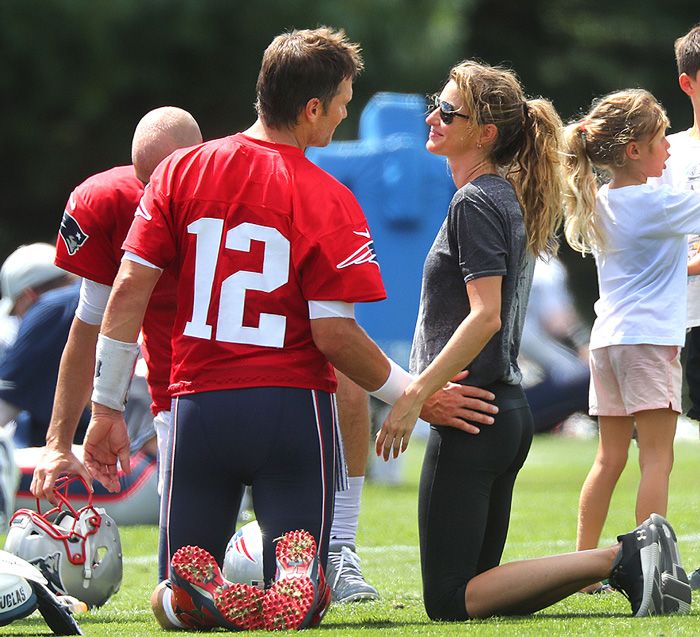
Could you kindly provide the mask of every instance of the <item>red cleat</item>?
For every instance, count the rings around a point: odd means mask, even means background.
[[[310,578],[303,576],[295,576],[288,579],[278,580],[266,593],[263,603],[263,612],[266,630],[296,630],[304,627],[310,623],[311,611],[315,595],[315,589]]]
[[[260,630],[264,628],[263,609],[264,591],[250,585],[234,583],[230,583],[229,587],[221,593],[216,601],[216,607],[223,616],[230,624],[242,630]]]
[[[189,627],[200,629],[219,626],[232,630],[251,630],[263,627],[262,606],[263,592],[256,588],[245,584],[231,583],[224,579],[218,564],[211,554],[197,546],[186,546],[179,549],[174,555],[171,562],[171,572],[173,595],[178,619]]]
[[[263,613],[266,630],[295,630],[318,625],[328,605],[324,600],[330,600],[330,591],[319,568],[315,541],[312,535],[305,530],[287,532],[277,543],[276,552],[277,570],[275,583],[266,593],[263,603]]]
[[[331,603],[332,592],[331,587],[327,584],[323,568],[319,566],[318,589],[317,600],[311,620],[309,624],[309,627],[313,628],[318,626],[322,620]]]

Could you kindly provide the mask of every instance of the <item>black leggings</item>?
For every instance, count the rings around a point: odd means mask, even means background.
[[[461,621],[469,618],[465,602],[465,590],[470,578],[499,564],[508,532],[513,486],[518,472],[526,459],[533,436],[532,415],[520,387],[510,387],[503,391],[493,387],[500,410],[492,425],[482,427],[478,436],[447,427],[431,426],[419,487],[419,530],[424,602],[427,614],[433,620]]]
[[[696,420],[700,419],[700,327],[693,327],[688,333],[686,339],[685,373],[688,389],[688,395],[691,403],[687,415],[691,418]]]

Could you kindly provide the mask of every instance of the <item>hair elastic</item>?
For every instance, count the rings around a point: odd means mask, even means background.
[[[587,128],[588,120],[585,120],[580,123],[578,131],[584,144],[587,142]]]

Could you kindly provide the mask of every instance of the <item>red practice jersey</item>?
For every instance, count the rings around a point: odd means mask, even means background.
[[[366,219],[351,191],[308,160],[299,148],[255,140],[239,134],[174,153],[154,171],[123,247],[161,268],[173,267],[178,277],[177,312],[173,334],[173,363],[170,387],[174,395],[244,387],[284,386],[335,391],[336,382],[332,367],[312,341],[307,301],[342,301],[350,303],[380,300],[386,296]]]
[[[121,247],[134,217],[134,213],[143,194],[143,185],[136,177],[132,166],[122,166],[111,169],[88,178],[71,193],[64,212],[57,241],[56,264],[65,270],[103,285],[112,286],[121,262],[123,252]],[[170,341],[175,313],[175,281],[172,273],[164,273],[155,289],[144,318],[143,331],[143,353],[148,369],[147,379],[153,403],[153,413],[170,410],[170,396],[168,390],[171,355]]]

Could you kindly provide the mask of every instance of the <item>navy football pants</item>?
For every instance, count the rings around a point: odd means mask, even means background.
[[[324,568],[326,563],[334,499],[337,433],[335,405],[332,394],[305,389],[277,387],[267,387],[206,392],[177,397],[173,402],[170,458],[171,468],[170,483],[165,485],[162,505],[165,509],[167,547],[169,558],[181,547],[190,544],[206,548],[222,565],[227,544],[235,530],[236,518],[245,485],[251,485],[255,512],[263,537],[264,576],[267,583],[273,580],[275,572],[274,540],[290,530],[305,529],[315,537]]]

